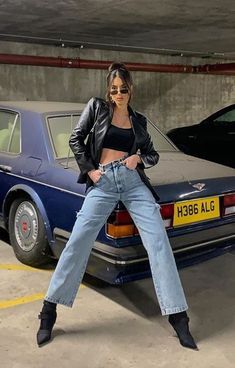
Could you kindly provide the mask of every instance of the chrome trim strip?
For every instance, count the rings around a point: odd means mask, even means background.
[[[174,250],[173,253],[179,253],[193,249],[194,249],[204,246],[209,245],[211,244],[220,242],[226,240],[232,239],[234,238],[235,240],[235,235],[231,235],[227,236],[224,237],[220,238],[219,238],[209,241],[208,241],[198,244],[193,245],[189,247],[177,250]]]
[[[85,198],[85,195],[84,195],[74,192],[64,189],[48,184],[28,178],[29,177],[25,177],[11,173],[6,173],[9,175],[16,177],[33,182],[39,184],[55,189],[59,190],[59,191],[68,193],[81,197]],[[19,183],[18,183],[19,185],[21,184]]]
[[[122,261],[114,260],[100,254],[94,252],[94,251],[90,252],[96,257],[104,260],[108,262],[113,264],[124,265],[132,264],[142,262],[148,260],[148,257],[126,261]]]

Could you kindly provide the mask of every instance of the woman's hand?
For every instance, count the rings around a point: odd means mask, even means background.
[[[90,177],[93,182],[94,183],[98,182],[98,181],[103,174],[99,169],[95,170],[92,170],[88,172],[89,177]]]
[[[139,155],[135,154],[133,155],[132,155],[126,158],[123,162],[126,166],[128,169],[132,170],[136,169],[138,163],[141,163],[141,159],[140,159]]]

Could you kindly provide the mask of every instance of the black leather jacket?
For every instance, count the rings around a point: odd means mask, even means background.
[[[93,169],[98,169],[98,165],[101,157],[103,141],[108,128],[111,123],[113,114],[113,110],[112,106],[101,98],[91,98],[82,113],[77,125],[72,132],[69,142],[70,147],[73,152],[78,165],[80,169],[80,174],[78,179],[78,183],[87,183],[87,189],[94,184],[87,173],[88,172]],[[141,114],[132,110],[130,106],[128,106],[129,114],[135,137],[134,142],[129,155],[139,152],[141,157],[142,163],[137,165],[137,170],[142,180],[149,188],[157,201],[159,198],[150,184],[149,180],[145,174],[143,169],[153,167],[159,161],[159,155],[154,148],[150,136],[147,131],[147,119]]]

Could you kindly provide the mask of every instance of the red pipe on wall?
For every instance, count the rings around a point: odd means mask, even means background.
[[[195,66],[195,72],[202,73],[206,73],[208,72],[213,73],[217,73],[215,74],[222,72],[227,74],[234,73],[235,71],[235,63],[222,63],[218,64],[218,63],[216,64],[210,64]]]
[[[57,67],[68,68],[102,69],[107,69],[112,62],[112,61],[87,60],[78,58],[74,59],[70,58],[54,57],[49,57],[28,55],[6,54],[0,54],[0,64],[28,65],[37,66]],[[125,63],[129,70],[136,71],[158,72],[171,73],[193,73],[214,74],[231,75],[235,75],[235,63],[229,63],[213,64],[193,66],[192,65],[164,64],[157,64],[135,63],[127,62]]]
[[[74,68],[97,69],[107,69],[112,62],[112,61],[85,60],[80,58],[74,59],[65,58],[57,57],[48,57],[38,56],[24,55],[4,54],[0,54],[0,63],[5,64],[28,65],[38,66],[63,67]],[[174,65],[166,65],[135,63],[128,63],[127,61],[126,66],[131,70],[146,71],[157,72],[186,73],[192,72],[192,66]]]

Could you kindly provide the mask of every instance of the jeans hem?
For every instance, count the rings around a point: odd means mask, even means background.
[[[168,308],[161,309],[161,311],[162,315],[166,315],[178,313],[185,311],[188,309],[188,306],[184,306],[180,307]]]
[[[72,308],[73,302],[67,302],[58,298],[58,299],[46,296],[44,299],[44,300],[54,303],[59,304]]]

